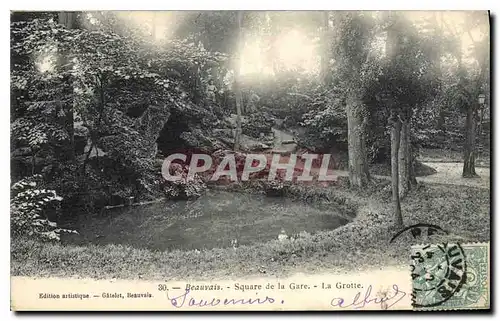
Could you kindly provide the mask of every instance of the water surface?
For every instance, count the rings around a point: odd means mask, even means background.
[[[305,231],[312,233],[322,230],[331,230],[347,223],[346,215],[333,206],[319,207],[286,198],[274,198],[258,195],[217,191],[211,191],[195,201],[168,201],[147,205],[108,210],[98,216],[82,218],[77,222],[75,227],[81,234],[62,237],[63,243],[83,244],[87,243],[102,244],[124,244],[139,248],[147,248],[155,250],[224,248],[231,246],[231,240],[237,239],[239,245],[258,243],[275,239],[283,228],[288,236]]]

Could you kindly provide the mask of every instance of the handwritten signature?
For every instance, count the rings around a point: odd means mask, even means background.
[[[187,289],[181,294],[174,297],[170,297],[167,292],[167,297],[173,307],[177,308],[188,307],[213,307],[221,305],[252,305],[273,304],[276,300],[273,298],[268,296],[257,298],[238,299],[232,298],[226,298],[196,299],[190,295],[191,291]],[[340,297],[334,298],[331,301],[331,305],[335,307],[345,308],[352,307],[359,309],[364,307],[369,304],[380,304],[382,309],[387,309],[393,306],[400,301],[406,296],[406,292],[400,290],[395,283],[392,287],[393,291],[385,293],[381,296],[371,297],[372,291],[372,285],[368,286],[364,294],[358,292],[350,301]],[[282,305],[285,301],[281,301]]]
[[[343,298],[338,297],[331,300],[331,305],[335,307],[345,308],[349,307],[353,307],[357,309],[363,308],[367,305],[372,303],[381,305],[382,309],[387,309],[391,307],[403,299],[406,295],[406,293],[400,290],[395,283],[392,287],[395,293],[386,293],[382,296],[371,298],[372,287],[371,285],[366,289],[363,298],[361,292],[358,292],[353,298],[351,302],[348,302]]]
[[[191,290],[186,289],[184,293],[178,296],[170,298],[167,292],[167,297],[171,304],[176,308],[181,308],[185,306],[194,307],[208,307],[222,305],[249,305],[270,304],[274,303],[275,299],[266,295],[265,298],[249,298],[245,299],[223,298],[225,299],[213,298],[208,300],[200,299],[198,300],[192,297],[188,297]]]

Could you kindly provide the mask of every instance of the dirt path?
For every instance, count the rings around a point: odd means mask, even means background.
[[[433,168],[438,172],[435,174],[423,177],[416,177],[419,182],[454,185],[458,185],[476,187],[490,189],[490,168],[480,167],[476,167],[476,173],[480,176],[477,178],[463,178],[462,175],[463,164],[461,163],[427,162],[423,164]]]
[[[476,167],[476,173],[480,176],[477,178],[462,178],[462,163],[452,162],[447,163],[443,162],[423,162],[424,165],[434,168],[438,172],[428,176],[417,177],[417,181],[426,183],[437,184],[468,186],[489,189],[490,187],[490,168],[480,167]],[[337,170],[333,173],[339,176],[348,177],[348,171],[342,170]],[[390,180],[389,176],[374,175],[372,176],[378,179],[386,179]]]
[[[292,152],[296,149],[297,145],[298,144],[294,143],[283,144],[283,142],[290,142],[295,140],[294,136],[281,130],[280,130],[273,128],[272,129],[274,136],[273,148],[273,152]]]
[[[441,162],[424,161],[423,164],[433,168],[438,172],[428,176],[417,177],[417,181],[425,183],[438,184],[453,185],[468,186],[489,189],[490,187],[490,167],[476,167],[476,173],[480,176],[477,178],[463,178],[462,176],[463,162]],[[292,145],[282,145],[282,141],[295,139],[292,135],[273,128],[274,134],[275,135],[274,150],[289,151],[293,150],[296,146]],[[348,177],[348,171],[342,170],[337,170],[332,174],[340,176]],[[390,180],[390,176],[372,175],[378,179],[386,179]],[[311,171],[312,175],[320,169],[312,169]]]

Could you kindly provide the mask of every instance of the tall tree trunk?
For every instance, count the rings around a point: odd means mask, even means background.
[[[466,138],[464,146],[464,161],[463,172],[462,176],[467,178],[474,177],[478,176],[475,171],[475,144],[476,122],[476,109],[472,107],[467,108],[466,125]]]
[[[410,152],[410,158],[411,156],[410,165],[410,170],[409,168],[410,175],[409,180],[410,178],[410,185],[412,188],[416,186],[417,184],[415,169],[416,159],[416,154],[414,151],[410,140],[409,144]]]
[[[236,126],[235,141],[234,148],[236,151],[240,149],[240,144],[242,128],[241,121],[242,97],[240,85],[240,61],[239,56],[242,52],[241,50],[237,50],[235,61],[234,72],[234,85],[236,105],[236,111],[237,115],[236,120]],[[242,47],[242,19],[243,11],[237,11],[238,35],[237,39],[238,43],[238,48],[241,49]]]
[[[398,154],[399,193],[401,199],[407,194],[410,189],[410,159],[409,136],[409,126],[408,121],[402,120],[401,124],[400,139]]]
[[[476,103],[477,95],[481,89],[487,67],[488,59],[481,59],[476,58],[476,59],[480,66],[480,71],[476,81],[475,87],[473,91],[472,97],[474,100],[472,106],[468,106],[467,111],[465,129],[464,160],[463,171],[462,176],[468,178],[478,176],[475,171],[475,135],[477,118],[476,114],[477,112]],[[465,84],[465,73],[461,54],[457,54],[456,57],[458,61],[459,79],[460,84]],[[473,39],[471,31],[472,26],[465,26],[465,27],[470,40],[475,47],[476,41]],[[451,28],[446,22],[446,20],[442,19],[444,25],[447,27],[451,34],[454,34]]]
[[[478,110],[479,116],[477,128],[477,147],[476,156],[478,159],[481,155],[484,149],[484,142],[483,131],[484,111],[484,104],[480,106],[479,107],[479,112]]]
[[[365,111],[365,107],[359,96],[360,95],[352,94],[348,97],[346,111],[347,109],[348,131],[348,147],[349,169],[349,179],[351,186],[362,187],[366,186],[370,180],[370,176],[368,166],[366,148],[366,137]]]
[[[442,50],[440,46],[436,52],[435,50],[435,56],[433,56],[434,62],[433,66],[434,70],[434,75],[438,81],[437,87],[438,86],[437,90],[442,90],[441,80],[443,77],[441,67],[441,60]],[[439,103],[439,110],[437,124],[437,130],[443,135],[443,139],[446,135],[446,130],[445,123],[446,121],[445,106],[443,103]],[[438,39],[443,39],[443,13],[433,12],[433,21],[436,28]],[[438,14],[442,15],[439,21],[438,19]]]
[[[240,149],[241,145],[242,123],[241,119],[242,115],[241,110],[242,99],[241,90],[237,81],[235,83],[235,88],[236,110],[237,114],[236,121],[235,142],[234,146],[234,150],[238,151]]]
[[[400,134],[402,125],[398,117],[392,117],[391,140],[391,175],[392,197],[393,209],[395,217],[395,222],[398,228],[403,226],[403,222],[401,210],[399,190],[399,161],[398,157],[401,139]]]
[[[446,121],[445,114],[445,109],[443,105],[441,103],[439,107],[439,113],[437,123],[437,129],[443,136],[444,137],[446,136],[445,119]]]
[[[330,45],[331,37],[329,31],[329,11],[323,11],[322,14],[323,21],[322,32],[322,37],[321,41],[322,47],[322,53],[320,57],[321,58],[320,63],[320,76],[323,83],[325,85],[329,84],[330,76],[329,64],[330,58]]]
[[[67,99],[66,102],[61,102],[65,115],[64,124],[69,137],[67,146],[64,147],[63,154],[65,159],[71,161],[75,160],[74,135],[74,116],[73,99]],[[75,12],[62,11],[58,13],[58,22],[69,29],[77,28],[77,13]],[[73,93],[73,87],[68,75],[63,80],[66,85],[66,87],[62,95],[71,97]],[[62,70],[68,70],[71,68],[68,53],[62,52],[59,63],[66,68]]]
[[[410,117],[407,117],[401,120],[400,142],[398,154],[398,158],[399,164],[398,163],[399,173],[399,193],[401,198],[405,197],[412,188],[416,184],[416,180],[414,174],[413,165],[414,167],[414,158],[412,154],[410,131],[411,124]]]

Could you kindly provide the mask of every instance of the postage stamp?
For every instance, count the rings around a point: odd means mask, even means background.
[[[422,245],[412,246],[411,255],[412,299],[412,308],[420,310],[486,309],[490,307],[489,270],[489,243],[473,243],[469,244],[449,243]]]

